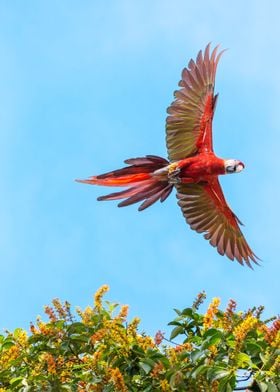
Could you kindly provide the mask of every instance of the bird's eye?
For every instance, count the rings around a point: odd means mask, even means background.
[[[230,174],[230,173],[234,173],[236,169],[235,166],[231,165],[226,167],[226,172]]]

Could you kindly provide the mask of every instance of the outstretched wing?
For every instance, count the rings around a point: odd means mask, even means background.
[[[210,44],[208,44],[203,55],[202,51],[199,52],[195,61],[191,59],[188,65],[188,68],[184,68],[182,72],[182,79],[179,83],[180,89],[174,93],[176,99],[167,110],[168,116],[166,120],[166,141],[169,158],[173,162],[187,157],[201,151],[212,151],[212,121],[214,113],[217,96],[214,96],[214,91],[216,68],[223,51],[218,54],[218,46],[216,46],[210,55]]]
[[[246,241],[239,227],[240,221],[228,206],[224,197],[221,187],[217,178],[209,184],[176,184],[178,203],[182,210],[183,214],[191,228],[199,233],[205,233],[204,236],[209,241],[212,246],[217,247],[218,252],[222,255],[226,254],[231,260],[237,259],[242,266],[244,262],[251,268],[251,261],[257,264],[257,257],[253,252]]]

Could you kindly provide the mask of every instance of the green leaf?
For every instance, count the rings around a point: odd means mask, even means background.
[[[168,325],[182,326],[182,322],[181,321],[177,321],[175,320],[168,323]]]
[[[268,385],[266,383],[257,381],[257,383],[256,381],[257,385],[259,388],[261,392],[267,392],[268,388]]]
[[[236,342],[232,336],[231,336],[229,337],[228,337],[226,341],[228,346],[229,347],[234,349],[236,345]]]
[[[220,370],[216,372],[215,373],[214,378],[213,376],[212,381],[218,380],[226,377],[229,376],[230,372],[231,371],[227,370],[222,369],[224,370]]]
[[[197,322],[194,320],[191,321],[185,325],[185,328],[187,331],[192,330],[193,327],[197,326]]]
[[[170,336],[170,340],[174,339],[176,337],[180,334],[183,334],[184,330],[185,329],[181,326],[179,326],[175,327],[172,331]]]
[[[267,360],[267,355],[266,355],[262,353],[260,353],[259,356],[263,363],[265,363]]]
[[[210,335],[209,333],[208,335],[202,346],[203,349],[205,349],[211,346],[216,344],[221,341],[222,336],[223,336],[221,332],[217,330],[212,330]],[[203,338],[204,338],[206,334],[204,334]]]
[[[67,328],[69,334],[76,333],[78,333],[83,332],[87,330],[87,328],[84,323],[79,322],[75,322],[71,324],[68,328],[68,330]]]
[[[192,362],[195,362],[203,357],[205,357],[205,352],[198,349],[196,350],[192,352],[191,351],[190,357]]]
[[[144,356],[145,353],[143,349],[137,345],[133,345],[132,348],[133,353],[137,356],[141,357]]]
[[[112,315],[113,311],[120,305],[117,303],[111,303],[111,302],[106,300],[105,302],[108,307],[108,310]]]
[[[84,335],[78,334],[72,334],[70,338],[72,340],[70,341],[75,341],[83,343],[83,342],[87,343],[89,341],[89,337]]]
[[[214,335],[218,334],[222,335],[222,334],[218,329],[214,328],[212,328],[208,329],[203,335],[203,338],[206,338],[214,336]]]
[[[156,351],[153,349],[148,349],[147,351],[147,355],[149,359],[156,360],[161,360],[165,358],[163,354],[160,352]]]
[[[229,377],[224,377],[226,378],[220,379],[218,386],[218,392],[232,392],[234,387],[233,385],[233,388],[231,384],[233,384],[235,385],[235,381],[234,383],[231,383],[232,379],[233,378],[229,379]],[[236,378],[234,377],[233,377],[234,379]]]
[[[2,349],[6,349],[5,350],[10,348],[11,347],[15,345],[14,341],[12,340],[8,340],[6,339],[4,343],[2,345]]]
[[[175,387],[177,387],[182,383],[183,377],[184,377],[182,372],[180,371],[176,371],[178,372],[173,373],[171,377],[170,378],[169,383],[172,390],[179,390]]]
[[[10,380],[10,384],[12,388],[16,388],[15,387],[20,385],[21,383],[22,385],[23,377],[15,377],[17,378],[13,378]]]
[[[225,392],[232,392],[233,390],[230,384],[231,383],[227,383],[226,385],[226,389]]]
[[[237,366],[241,368],[243,368],[247,366],[251,366],[252,364],[252,362],[250,356],[245,353],[240,353],[242,352],[238,353],[236,357],[237,361]]]
[[[181,313],[182,316],[187,316],[191,318],[193,318],[193,312],[192,308],[185,308]]]
[[[269,382],[267,385],[268,387],[267,392],[279,392],[279,391],[276,385]]]
[[[178,314],[176,315],[181,316],[181,311],[175,308],[173,310]]]
[[[56,328],[61,329],[63,329],[65,325],[65,320],[59,320],[53,323],[53,324]]]
[[[168,368],[170,365],[169,359],[164,356],[160,359],[160,362],[165,366],[163,367]]]
[[[60,385],[59,387],[61,392],[62,391],[69,391],[71,392],[73,390],[71,385],[67,384],[67,386],[65,383],[64,385]]]
[[[208,366],[206,365],[201,365],[197,367],[191,372],[191,376],[194,378],[198,377],[197,376],[202,374],[206,372],[208,368]]]
[[[228,376],[230,375],[230,371],[226,369],[219,366],[214,366],[207,371],[207,378],[212,382],[223,378],[227,378],[228,381]]]
[[[146,374],[148,374],[150,372],[154,365],[154,362],[152,362],[152,364],[146,360],[145,361],[139,362],[139,366],[143,369]]]
[[[250,342],[246,343],[246,351],[249,351],[251,355],[255,356],[260,353],[262,349],[260,345],[254,342]]]
[[[149,392],[153,391],[153,385],[148,386],[147,388],[145,388],[143,392]],[[137,389],[136,391],[136,389],[133,391],[137,392],[139,390]]]

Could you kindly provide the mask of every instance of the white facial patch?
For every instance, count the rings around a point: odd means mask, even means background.
[[[231,159],[227,159],[229,160],[225,160],[225,170],[226,174],[238,173],[242,171],[244,169],[244,165],[239,160]]]

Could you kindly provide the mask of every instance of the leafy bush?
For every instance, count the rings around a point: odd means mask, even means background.
[[[48,322],[39,318],[35,325],[31,324],[29,336],[22,328],[0,336],[0,391],[101,391],[105,392],[116,391],[192,391],[229,392],[235,390],[246,390],[240,385],[246,375],[247,390],[266,392],[279,392],[280,355],[280,319],[261,321],[262,307],[254,308],[243,313],[236,311],[236,303],[231,299],[225,311],[219,310],[220,300],[214,297],[205,314],[198,313],[199,307],[206,297],[204,293],[199,294],[192,306],[181,311],[176,310],[177,316],[170,324],[173,328],[169,341],[160,330],[154,338],[139,332],[139,319],[135,318],[127,322],[128,305],[120,306],[103,300],[104,293],[108,290],[108,286],[102,286],[94,295],[94,304],[83,310],[77,308],[74,316],[68,302],[62,303],[57,299],[53,300],[52,306],[45,306]]]

